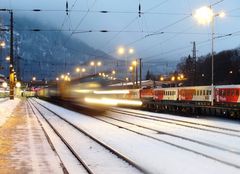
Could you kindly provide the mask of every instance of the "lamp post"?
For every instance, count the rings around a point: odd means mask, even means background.
[[[214,30],[215,17],[219,17],[218,16],[222,18],[225,17],[225,13],[224,12],[214,13],[211,7],[207,7],[205,6],[196,10],[195,15],[194,13],[194,17],[198,22],[199,24],[204,25],[211,24],[211,50],[212,68],[211,68],[212,70],[211,75],[212,75],[211,80],[212,91],[211,96],[211,104],[213,107],[214,103],[214,33],[215,35]]]
[[[102,66],[102,62],[101,61],[95,62],[96,61],[91,61],[90,64],[90,66],[94,67],[94,74],[98,73],[97,72],[97,67],[98,67]],[[85,71],[84,70],[84,72],[85,72]]]
[[[117,54],[120,56],[125,56],[126,60],[125,59],[126,63],[125,61],[126,66],[125,64],[126,68],[127,71],[128,67],[128,55],[130,55],[134,54],[135,50],[132,48],[126,48],[121,46],[121,48],[120,46],[117,50]],[[126,70],[126,77],[128,77],[128,73]]]

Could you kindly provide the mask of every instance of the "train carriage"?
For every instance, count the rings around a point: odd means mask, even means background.
[[[223,86],[216,86],[215,91],[215,96],[216,104],[221,105],[229,105],[240,106],[240,85],[225,85]]]
[[[197,86],[193,87],[180,87],[179,90],[179,101],[180,101],[188,103],[196,103],[198,105],[210,105],[212,96],[212,87],[210,86]]]

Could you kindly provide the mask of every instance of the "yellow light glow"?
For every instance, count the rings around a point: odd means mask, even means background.
[[[125,54],[125,48],[123,47],[119,47],[117,51],[118,55],[122,55]]]
[[[97,66],[101,66],[102,64],[103,63],[99,61],[98,63],[97,61]]]
[[[129,105],[134,106],[141,106],[142,104],[142,102],[138,100],[124,100],[118,99],[102,98],[101,99],[95,98],[85,98],[85,100],[84,98],[85,102],[93,104],[104,105],[116,106],[117,105],[126,105],[131,106]]]
[[[93,60],[91,63],[90,61],[90,66],[95,66],[95,62]]]
[[[134,60],[133,62],[132,60],[132,65],[134,66],[138,66],[136,65],[138,64],[136,60]]]
[[[164,81],[164,77],[160,77],[160,81]]]
[[[219,17],[222,18],[224,18],[226,15],[226,13],[222,11],[222,12],[219,13]]]
[[[115,69],[114,71],[113,69],[112,74],[115,75],[116,73]]]
[[[64,79],[65,77],[66,76],[62,74],[61,77],[61,79]]]
[[[3,40],[0,44],[0,45],[3,49],[6,45],[6,44]]]
[[[33,77],[32,80],[35,81],[36,81],[36,77]]]
[[[130,66],[129,69],[131,71],[133,71],[133,66]]]
[[[170,79],[173,81],[175,81],[175,77],[174,76]]]
[[[181,79],[184,79],[184,75],[182,73],[180,76]]]
[[[76,68],[76,72],[80,72],[81,69],[80,68]]]
[[[91,104],[105,105],[116,106],[117,104],[117,102],[113,102],[112,100],[105,99],[91,98],[85,98],[84,101]]]
[[[129,90],[112,90],[108,91],[95,91],[92,93],[97,94],[129,94]]]
[[[125,81],[129,81],[129,78],[128,77],[124,78],[127,80]]]
[[[87,93],[91,93],[92,91],[91,90],[87,90],[83,89],[84,90],[74,90],[74,92],[87,94]]]
[[[82,72],[86,72],[86,69],[84,68],[83,67]]]
[[[194,17],[198,22],[198,23],[202,25],[206,25],[212,22],[214,15],[213,10],[210,8],[206,6],[205,6],[203,7],[202,7],[196,10],[195,14],[194,12]]]

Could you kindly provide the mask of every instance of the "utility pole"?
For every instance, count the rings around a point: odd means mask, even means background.
[[[137,65],[136,63],[135,69],[136,73],[135,71],[136,75],[135,77],[136,83],[136,87],[138,87],[138,60],[136,58]]]
[[[15,84],[14,69],[13,67],[14,63],[14,59],[13,55],[14,57],[13,46],[14,46],[13,43],[14,43],[13,36],[13,11],[11,10],[9,11],[10,15],[10,60],[9,73],[9,77],[10,93],[10,100],[13,100],[14,98],[14,88]]]
[[[194,85],[196,85],[196,74],[197,68],[196,70],[197,66],[196,68],[197,64],[196,56],[197,58],[196,53],[196,44],[194,40],[193,44],[193,48],[192,53],[193,51],[194,66]]]
[[[142,86],[142,58],[140,58],[139,61],[139,68],[140,70],[139,69],[140,73],[140,89]]]

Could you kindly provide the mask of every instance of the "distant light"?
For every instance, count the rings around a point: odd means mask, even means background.
[[[113,102],[112,100],[105,99],[91,98],[85,98],[85,100],[84,98],[85,102],[92,104],[105,105],[116,106],[117,104],[117,102]]]
[[[76,68],[76,72],[80,72],[80,68]]]
[[[184,79],[184,75],[182,73],[180,76],[181,79]]]
[[[133,62],[132,60],[132,65],[134,66],[138,66],[136,65],[138,64],[136,60],[134,60]]]
[[[112,74],[115,75],[116,73],[115,69],[114,71],[113,69]]]
[[[0,44],[0,45],[3,49],[6,45],[6,44],[3,40]]]
[[[95,62],[93,60],[91,63],[90,61],[90,66],[95,66]]]
[[[69,76],[70,74],[68,71],[67,75]]]
[[[133,66],[130,66],[129,69],[131,71],[133,71]]]
[[[84,68],[83,67],[82,72],[86,72],[86,69]]]
[[[129,78],[128,77],[124,78],[127,80],[125,81],[129,81]]]
[[[21,83],[19,82],[17,82],[16,85],[17,88],[20,88],[21,87]]]
[[[164,77],[160,77],[160,81],[164,81]]]
[[[61,77],[61,79],[64,79],[65,77],[66,76],[62,74]]]
[[[98,63],[97,61],[97,66],[101,66],[102,64],[103,63],[99,61]]]
[[[122,55],[125,54],[125,48],[123,47],[119,47],[117,51],[118,55]]]
[[[206,25],[212,22],[214,15],[213,10],[210,8],[206,6],[202,7],[196,10],[194,14],[194,18],[198,21],[198,23],[202,25]]]
[[[10,61],[10,56],[7,56],[6,59],[6,61]]]
[[[35,81],[36,81],[36,77],[32,77],[32,80]]]
[[[56,81],[59,81],[59,78],[57,76]]]
[[[206,75],[204,74],[200,75],[203,77]]]
[[[99,73],[99,76],[102,76],[102,73]]]
[[[7,86],[8,86],[6,82],[3,82],[2,85],[3,88],[7,88]]]
[[[175,76],[172,76],[171,80],[174,81],[175,81]]]
[[[228,72],[231,74],[233,74],[233,71]]]
[[[226,13],[222,11],[222,12],[219,13],[219,17],[222,18],[224,18],[226,15]]]
[[[129,49],[129,54],[133,54],[134,53],[134,49],[132,48]]]

